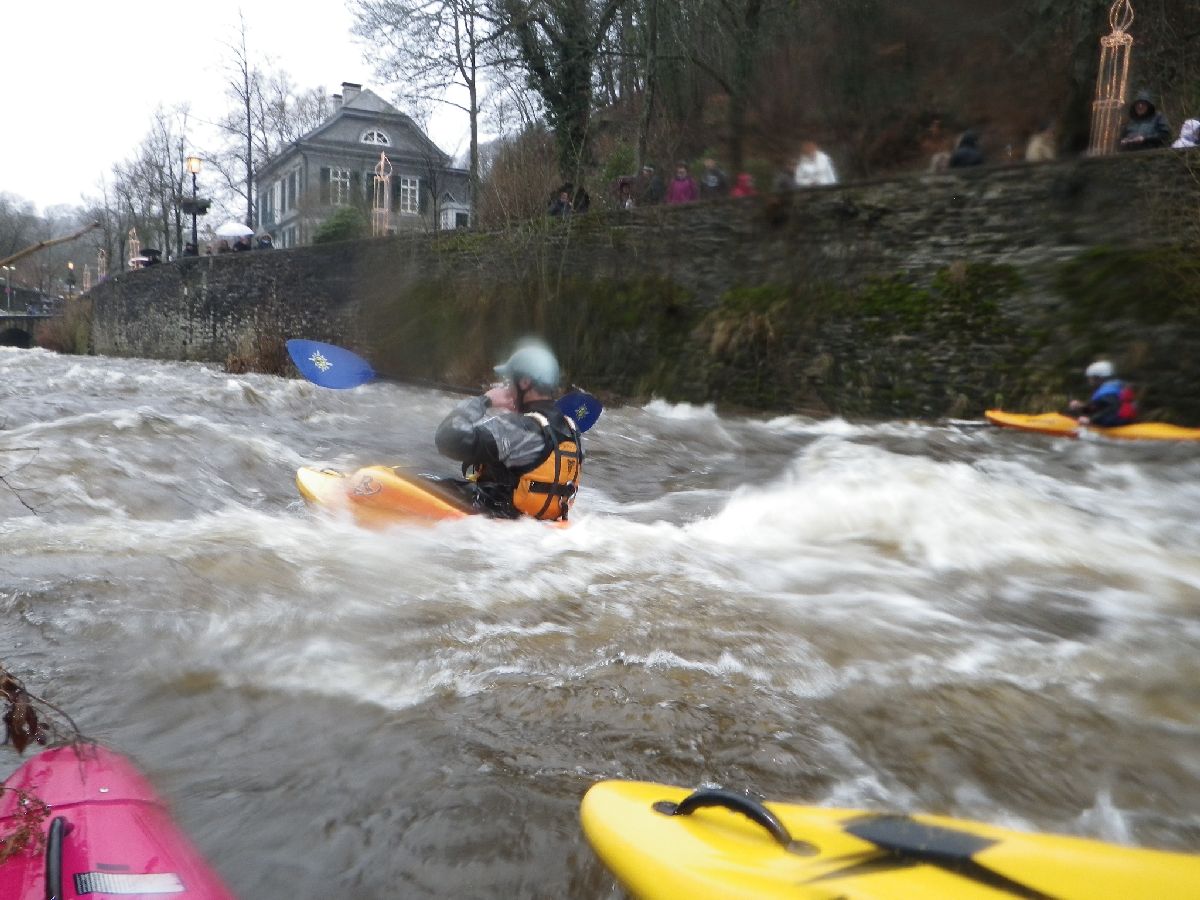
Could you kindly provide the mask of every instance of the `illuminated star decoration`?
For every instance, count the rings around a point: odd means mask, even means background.
[[[334,366],[320,351],[316,351],[308,359],[323,373],[328,371]]]

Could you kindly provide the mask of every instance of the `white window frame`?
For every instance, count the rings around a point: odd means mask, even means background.
[[[384,146],[391,146],[390,136],[378,128],[366,130],[360,137],[360,143],[369,144]]]
[[[329,203],[333,206],[342,206],[351,204],[351,194],[352,174],[349,168],[330,167]]]
[[[400,175],[399,180],[399,205],[398,212],[403,215],[418,215],[420,210],[420,178]]]

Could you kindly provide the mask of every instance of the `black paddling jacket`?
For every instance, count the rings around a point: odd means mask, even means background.
[[[435,435],[439,452],[464,464],[464,471],[473,470],[475,485],[493,512],[514,516],[523,514],[550,520],[566,519],[578,487],[583,458],[581,439],[575,423],[548,401],[533,402],[525,414],[492,409],[485,397],[475,397],[460,403],[440,425]]]

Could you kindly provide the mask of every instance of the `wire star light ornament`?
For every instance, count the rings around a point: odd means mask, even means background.
[[[390,228],[391,199],[390,181],[393,168],[385,153],[381,152],[379,162],[375,167],[373,204],[371,214],[373,237],[385,236]]]
[[[131,270],[136,268],[135,259],[140,256],[141,250],[141,245],[136,228],[131,226],[127,235],[127,240],[129,255],[129,260],[128,265]]]
[[[1115,0],[1110,10],[1109,19],[1112,32],[1101,38],[1101,53],[1095,100],[1093,104],[1091,137],[1089,155],[1107,155],[1114,152],[1126,104],[1129,70],[1134,38],[1127,32],[1134,20],[1134,12],[1130,0]]]

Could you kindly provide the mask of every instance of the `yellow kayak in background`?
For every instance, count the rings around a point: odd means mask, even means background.
[[[1186,428],[1165,423],[1146,422],[1114,427],[1080,426],[1076,419],[1059,413],[1027,414],[1010,413],[999,410],[987,410],[984,415],[988,422],[997,426],[1044,434],[1072,437],[1078,437],[1081,432],[1085,431],[1109,438],[1130,440],[1183,441],[1200,441],[1200,428]]]
[[[407,521],[433,521],[462,518],[475,512],[465,501],[458,498],[451,488],[442,487],[438,482],[392,467],[375,465],[362,468],[350,474],[335,470],[303,467],[297,470],[296,481],[300,494],[313,506],[351,514],[357,523],[369,527],[382,527]]]
[[[581,801],[583,832],[602,861],[634,896],[645,899],[815,898],[849,900],[990,900],[1018,898],[1100,900],[1179,900],[1200,898],[1200,856],[1120,846],[1075,837],[1019,832],[975,822],[931,815],[883,815],[860,810],[832,809],[760,801],[729,791],[697,791],[645,782],[607,781],[593,785]]]

